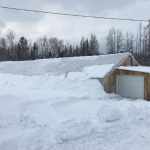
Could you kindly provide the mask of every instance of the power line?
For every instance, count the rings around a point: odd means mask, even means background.
[[[72,14],[59,13],[51,12],[42,11],[36,10],[23,9],[15,8],[8,7],[0,6],[0,8],[9,9],[11,9],[21,11],[29,11],[39,13],[46,13],[58,15],[72,16],[77,17],[93,18],[98,19],[110,19],[117,20],[132,21],[137,21],[146,22],[150,22],[149,20],[144,20],[140,19],[138,20],[134,19],[130,19],[116,18],[103,17],[93,16],[80,15]]]

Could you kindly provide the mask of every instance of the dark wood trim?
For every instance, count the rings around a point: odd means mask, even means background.
[[[127,70],[117,69],[117,75],[137,75],[144,76],[145,74],[146,73],[133,71]]]
[[[147,100],[150,101],[150,74],[148,74],[148,91],[147,96]]]
[[[111,76],[110,76],[106,78],[106,93],[112,93],[111,86]]]
[[[146,72],[144,75],[144,99],[147,100],[148,100],[148,74]]]
[[[117,81],[117,72],[115,71],[113,75],[114,79],[114,93],[118,92],[116,91]]]

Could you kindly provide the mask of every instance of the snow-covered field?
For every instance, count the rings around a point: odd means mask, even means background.
[[[10,74],[0,72],[0,150],[142,150],[150,150],[150,103],[143,100],[128,99],[114,94],[106,94],[98,80],[91,80],[82,73],[76,72],[69,73],[66,78],[65,75],[54,76],[45,74],[46,75],[34,75],[30,76],[13,74],[10,70]]]

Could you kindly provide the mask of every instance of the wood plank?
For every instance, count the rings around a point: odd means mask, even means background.
[[[127,66],[127,59],[120,65],[123,66]]]
[[[111,86],[111,76],[109,76],[108,78],[107,76],[106,83],[106,93],[112,93]]]
[[[114,78],[114,93],[116,93],[116,89],[117,81],[117,70],[116,70],[113,75],[115,76],[113,76]]]
[[[109,77],[107,77],[106,80],[106,93],[110,92],[109,91]]]
[[[144,99],[147,100],[148,100],[148,74],[146,72],[144,75]]]
[[[148,95],[147,100],[150,101],[150,74],[148,74]]]
[[[133,66],[133,57],[132,56],[128,56],[131,57],[131,66]]]
[[[138,75],[142,76],[140,75],[144,76],[146,74],[142,72],[132,71],[127,70],[117,69],[117,75]]]
[[[107,93],[112,93],[111,84],[112,86],[111,81],[111,76],[109,76],[109,92]]]

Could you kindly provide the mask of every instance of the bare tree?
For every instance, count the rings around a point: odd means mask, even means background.
[[[107,53],[111,54],[115,54],[117,51],[118,53],[122,45],[122,37],[123,39],[121,31],[119,29],[117,33],[118,34],[116,37],[116,31],[114,27],[112,27],[109,31],[108,36],[106,38],[106,43]]]
[[[121,30],[117,30],[116,44],[116,49],[117,53],[121,52],[123,48],[123,46],[124,38]]]
[[[63,40],[58,40],[58,38],[50,38],[49,40],[51,52],[52,52],[52,57],[57,57],[57,55],[59,55],[62,50],[63,52],[64,48]]]
[[[142,46],[142,23],[140,21],[139,30],[139,53],[141,56],[142,52],[141,50]]]
[[[106,45],[107,53],[109,54],[113,54],[113,50],[114,52],[113,47],[113,33],[112,29],[110,29],[107,37],[106,38]]]
[[[5,34],[7,40],[8,46],[8,52],[10,59],[15,60],[17,60],[17,50],[15,45],[14,42],[16,35],[14,31],[10,29],[9,28]]]
[[[91,44],[89,44],[90,46],[91,55],[98,55],[99,53],[99,45],[98,41],[96,37],[96,35],[92,34],[91,35],[89,43]]]

